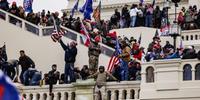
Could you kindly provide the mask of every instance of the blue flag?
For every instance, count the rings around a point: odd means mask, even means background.
[[[116,51],[117,55],[121,54],[122,52],[121,48],[119,44],[119,40],[117,38],[116,43]]]
[[[77,0],[72,10],[71,11],[71,15],[73,18],[75,11],[77,11],[78,10],[79,0]]]
[[[24,0],[23,5],[26,13],[27,12],[32,12],[33,11],[32,8],[32,4],[33,0]]]
[[[0,70],[0,100],[19,100],[20,98],[19,93],[15,87],[10,79]]]
[[[93,6],[92,8],[93,2],[93,0],[86,0],[85,4],[83,6],[80,10],[81,14],[82,12],[84,16],[84,19],[88,19],[91,20],[91,14],[93,11]]]

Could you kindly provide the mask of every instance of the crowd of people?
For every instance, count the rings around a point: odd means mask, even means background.
[[[101,36],[101,42],[110,46],[114,48],[116,38],[116,34],[115,32],[111,33],[109,33],[110,30],[120,28],[136,27],[141,26],[147,27],[162,28],[169,24],[168,13],[168,8],[164,8],[161,10],[159,6],[155,6],[155,8],[153,4],[146,4],[142,3],[138,4],[132,4],[131,8],[127,5],[126,5],[122,8],[121,12],[117,9],[114,10],[114,14],[112,14],[109,20],[105,20],[101,19],[100,21],[84,20],[82,20],[79,17],[75,18],[72,16],[67,15],[67,13],[63,12],[63,14],[61,18],[59,18],[59,14],[60,13],[56,12],[53,13],[49,11],[43,10],[41,12],[33,13],[35,12],[30,12],[26,15],[25,11],[23,7],[16,4],[16,2],[12,2],[11,6],[9,8],[9,3],[5,0],[1,0],[0,3],[0,9],[2,9],[11,13],[34,24],[44,26],[53,26],[54,24],[52,17],[53,16],[56,22],[56,25],[61,25],[74,30],[77,32],[81,33],[83,31],[82,28],[81,21],[83,21],[84,24],[91,38],[93,38],[93,39],[97,36]],[[200,14],[198,10],[197,12],[197,8],[195,4],[194,6],[190,6],[187,10],[183,7],[177,19],[178,19],[178,23],[184,30],[195,29],[200,28],[200,20]],[[10,22],[14,24],[20,25],[19,21],[12,17],[11,16],[10,21]],[[1,17],[5,17],[6,16],[2,16],[0,13]]]
[[[181,27],[183,30],[189,30],[196,29],[200,29],[200,10],[198,10],[196,5],[192,5],[194,6],[189,6],[189,8],[187,9],[184,7],[182,7],[182,8],[178,15],[178,23]]]
[[[12,4],[9,8],[7,0],[0,0],[0,8],[13,14],[34,24],[39,25],[45,26],[62,25],[76,31],[84,34],[82,23],[83,23],[91,38],[91,42],[88,48],[89,65],[84,65],[81,70],[77,67],[74,66],[76,59],[78,49],[76,47],[78,44],[74,41],[73,41],[66,45],[61,38],[57,40],[65,52],[65,56],[64,60],[65,62],[64,73],[60,73],[57,69],[57,65],[52,63],[52,69],[48,73],[44,73],[44,78],[42,74],[37,68],[34,62],[30,57],[26,55],[24,50],[20,50],[20,56],[18,60],[8,60],[6,52],[5,45],[0,49],[0,69],[4,71],[14,82],[20,82],[26,86],[46,84],[44,85],[50,85],[50,92],[52,92],[53,84],[69,84],[79,79],[85,80],[92,77],[96,77],[97,86],[102,86],[104,82],[113,80],[118,81],[137,80],[141,80],[141,62],[148,62],[153,60],[181,58],[182,59],[192,59],[196,58],[200,59],[200,50],[198,54],[193,46],[175,48],[168,40],[164,46],[160,45],[161,40],[159,36],[154,36],[153,41],[149,44],[148,48],[141,47],[140,44],[141,40],[138,40],[133,37],[129,39],[125,37],[116,36],[116,32],[110,33],[109,34],[109,30],[119,28],[124,28],[142,26],[149,27],[162,28],[164,24],[169,24],[168,19],[167,8],[163,8],[161,11],[159,6],[154,7],[150,4],[145,5],[141,4],[137,5],[133,4],[129,10],[126,4],[122,9],[121,13],[115,8],[115,12],[108,21],[101,20],[100,22],[97,22],[89,20],[81,20],[79,17],[75,19],[71,15],[69,18],[65,12],[61,18],[59,18],[59,12],[51,13],[44,10],[40,13],[35,13],[31,12],[26,15],[23,7],[19,6],[14,2]],[[100,40],[96,36],[102,36],[102,42],[114,48],[117,48],[114,54],[120,59],[118,64],[115,64],[113,68],[110,73],[106,71],[104,66],[99,66],[98,60],[101,53],[101,49],[99,44]],[[195,29],[199,28],[200,24],[200,11],[197,12],[197,6],[190,6],[188,10],[183,7],[178,17],[178,24],[184,29]],[[14,18],[10,18],[10,22],[17,25],[18,21]],[[19,76],[19,64],[21,67],[21,72]],[[121,50],[121,52],[117,54],[117,50]],[[147,52],[144,50],[147,49]]]

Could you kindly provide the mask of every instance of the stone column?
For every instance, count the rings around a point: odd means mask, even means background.
[[[78,100],[93,100],[94,98],[94,88],[95,82],[93,79],[89,79],[84,81],[80,80],[77,80],[77,82],[71,85],[74,85],[76,95],[75,99]]]

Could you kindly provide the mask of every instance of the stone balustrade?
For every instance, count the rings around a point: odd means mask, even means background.
[[[42,86],[17,86],[22,96],[28,100],[94,100],[94,92],[95,82],[92,80],[94,79],[90,79],[85,81],[79,80],[75,83],[70,84],[66,84],[54,85],[53,91],[53,95],[49,95],[49,87],[48,85]],[[105,87],[105,92],[106,100],[123,100],[128,99],[135,100],[139,100],[140,85],[140,81],[124,81],[120,82],[107,82],[106,86]]]
[[[181,32],[181,36],[183,43],[183,44],[185,47],[188,46],[193,45],[194,46],[196,50],[200,50],[200,44],[199,46],[200,40],[200,29],[196,29],[198,30],[186,30]]]
[[[156,60],[151,62],[143,63],[142,65],[142,69],[141,73],[142,77],[141,86],[140,84],[141,94],[140,92],[141,97],[140,100],[180,100],[178,99],[185,100],[198,100],[200,99],[199,95],[200,89],[199,85],[200,75],[200,64],[199,60],[195,59],[168,59],[164,60]]]

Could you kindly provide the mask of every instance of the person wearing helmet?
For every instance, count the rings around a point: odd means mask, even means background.
[[[95,99],[93,100],[99,100],[98,96],[99,98],[99,92],[101,94],[102,100],[106,100],[105,96],[106,98],[105,89],[105,84],[107,80],[108,77],[112,79],[113,80],[118,81],[118,79],[117,79],[112,75],[109,73],[105,71],[105,67],[103,66],[99,66],[99,72],[97,72],[94,74],[88,77],[88,78],[92,78],[96,77],[95,93]]]

